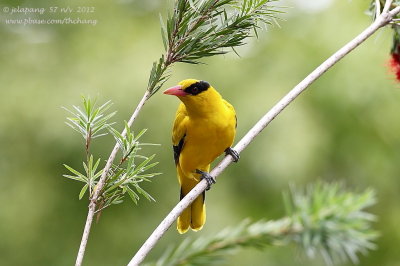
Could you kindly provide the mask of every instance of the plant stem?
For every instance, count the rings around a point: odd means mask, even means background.
[[[117,142],[111,153],[103,170],[102,174],[92,197],[90,200],[89,208],[85,226],[84,229],[81,242],[78,253],[75,265],[77,266],[81,266],[85,252],[86,247],[91,227],[96,209],[98,199],[101,191],[102,191],[106,181],[108,173],[119,149],[120,148]],[[150,92],[147,90],[143,96],[141,100],[134,111],[127,124],[130,128],[137,117],[140,111],[150,96]],[[124,138],[127,133],[125,128],[121,134]]]
[[[376,11],[374,12],[376,12],[375,17],[376,18],[380,16],[381,7],[380,4],[380,0],[375,0],[375,7]]]
[[[238,143],[234,148],[239,153],[246,148],[261,131],[279,114],[318,78],[322,75],[330,68],[350,52],[357,47],[379,29],[389,23],[400,11],[400,6],[388,12],[391,1],[385,3],[385,9],[370,26],[331,56],[313,71],[287,94],[251,128],[248,132]],[[139,265],[176,219],[207,187],[207,182],[202,180],[178,203],[153,232],[131,260],[128,265],[130,266]],[[226,167],[233,161],[231,156],[226,156],[210,173],[214,178],[223,172]]]
[[[387,0],[385,3],[382,13],[387,13],[389,10],[393,1],[391,0]]]

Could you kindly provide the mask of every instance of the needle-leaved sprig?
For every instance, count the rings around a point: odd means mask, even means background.
[[[65,108],[73,117],[67,117],[67,124],[82,135],[85,140],[85,148],[87,157],[83,164],[83,172],[75,169],[68,165],[64,165],[71,173],[62,176],[85,183],[78,196],[81,200],[88,190],[90,199],[97,187],[99,177],[101,176],[103,170],[100,166],[101,158],[95,159],[89,148],[93,138],[107,135],[109,131],[120,147],[121,154],[119,163],[112,166],[107,176],[106,182],[101,191],[98,198],[97,213],[113,204],[117,204],[122,203],[126,193],[136,205],[141,195],[150,200],[155,199],[141,187],[142,181],[150,182],[152,177],[161,174],[146,172],[158,163],[153,161],[155,154],[147,157],[138,153],[143,145],[155,145],[148,143],[140,143],[139,138],[147,131],[144,129],[135,135],[125,121],[125,135],[121,134],[111,126],[115,123],[109,122],[116,112],[107,113],[111,105],[110,100],[97,108],[96,101],[93,101],[89,98],[83,97],[83,109],[78,106],[73,106],[73,111]]]
[[[172,246],[164,252],[158,261],[146,265],[168,266],[177,265],[214,265],[225,262],[227,257],[232,255],[241,248],[250,247],[260,249],[273,245],[281,246],[295,243],[303,250],[308,257],[313,258],[318,254],[322,256],[327,265],[350,260],[357,263],[359,253],[365,253],[376,246],[372,242],[378,235],[371,227],[371,223],[376,218],[364,209],[376,203],[375,192],[369,189],[359,193],[347,191],[342,185],[323,183],[319,183],[308,187],[304,190],[292,188],[289,193],[284,194],[284,200],[287,211],[287,216],[278,220],[260,221],[252,223],[247,219],[235,227],[223,229],[220,233],[207,237],[200,237],[195,240],[187,238],[177,246]]]
[[[257,30],[274,21],[276,13],[280,11],[270,4],[276,0],[176,0],[174,9],[172,13],[167,15],[166,24],[160,15],[161,27],[161,33],[165,52],[158,61],[154,63],[151,72],[147,89],[151,95],[158,91],[159,89],[169,77],[167,70],[173,63],[181,62],[185,63],[196,64],[200,63],[202,58],[228,53],[227,48],[233,48],[244,45],[248,37],[257,36]]]

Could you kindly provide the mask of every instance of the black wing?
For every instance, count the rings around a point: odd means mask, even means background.
[[[177,146],[173,145],[174,156],[175,164],[178,164],[179,160],[179,157],[181,152],[184,145],[184,140],[186,135],[184,135],[180,140]]]

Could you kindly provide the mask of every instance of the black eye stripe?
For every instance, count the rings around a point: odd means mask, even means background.
[[[190,94],[192,95],[196,95],[202,92],[207,90],[210,86],[209,83],[208,83],[204,81],[200,81],[191,85],[184,90],[185,92]]]

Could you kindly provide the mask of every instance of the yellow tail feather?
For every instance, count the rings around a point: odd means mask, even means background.
[[[183,234],[187,232],[189,228],[189,226],[192,230],[197,231],[201,230],[206,220],[206,214],[204,200],[204,193],[198,197],[191,205],[184,210],[178,218],[177,221],[177,229],[180,234]],[[183,198],[184,195],[181,194]]]
[[[188,230],[190,228],[195,231],[201,230],[206,221],[205,198],[205,191],[199,197],[195,199],[193,203],[183,211],[177,220],[177,229],[180,234],[186,233]],[[190,178],[185,178],[179,166],[178,167],[179,180],[181,185],[181,190],[180,199],[182,199],[185,195],[189,193],[193,187],[197,185],[198,181]]]
[[[183,234],[187,232],[190,226],[191,218],[191,207],[189,206],[190,207],[186,208],[178,218],[177,221],[177,229],[180,234]]]
[[[191,208],[191,222],[190,226],[194,231],[198,231],[202,229],[202,228],[205,223],[206,218],[206,214],[204,200],[204,191],[202,195],[201,195],[192,203]]]

